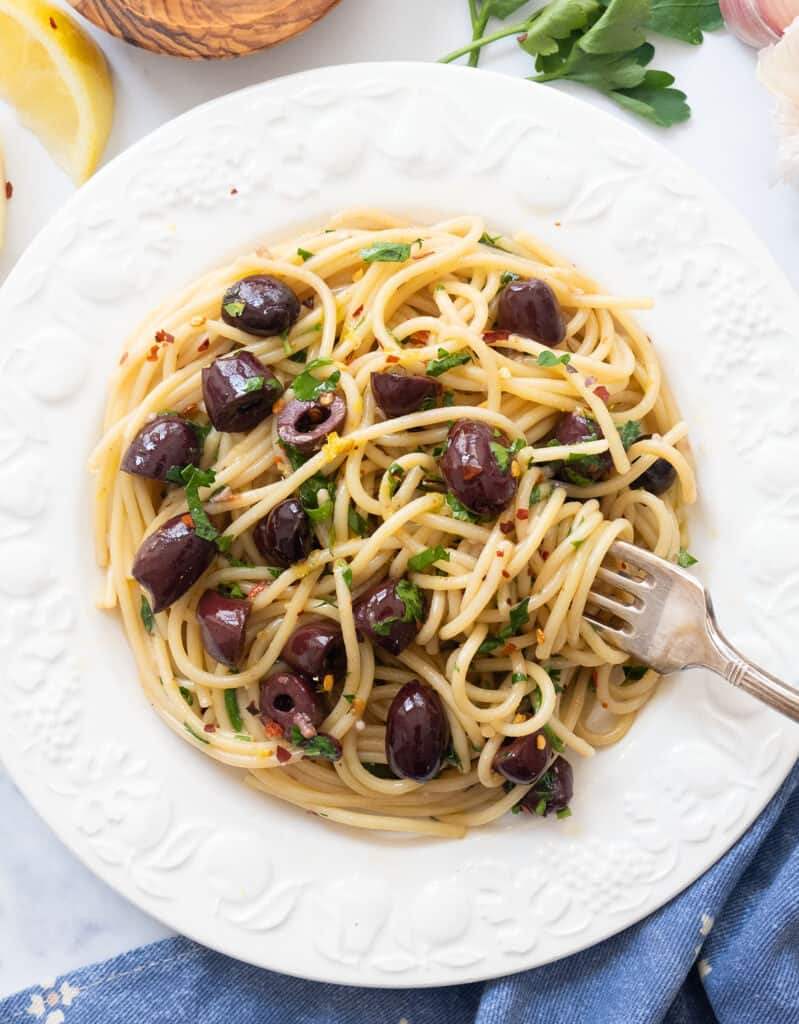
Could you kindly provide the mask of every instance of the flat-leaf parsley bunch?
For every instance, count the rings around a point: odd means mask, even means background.
[[[665,128],[685,120],[691,115],[684,93],[672,87],[675,78],[669,73],[648,68],[655,52],[647,37],[652,33],[670,37],[695,45],[702,43],[703,32],[723,26],[718,0],[551,0],[522,21],[485,34],[490,18],[506,21],[524,5],[528,0],[469,0],[473,37],[471,42],[440,59],[446,64],[468,54],[470,66],[476,66],[482,48],[514,34],[521,48],[535,59],[536,74],[529,77],[533,82],[574,81],[596,89],[626,109]]]

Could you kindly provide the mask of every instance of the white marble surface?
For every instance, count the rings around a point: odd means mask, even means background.
[[[117,94],[117,116],[107,159],[112,157],[153,128],[197,103],[261,80],[320,65],[379,59],[432,59],[462,43],[468,36],[467,0],[344,0],[330,16],[303,36],[269,52],[225,64],[192,64],[146,54],[103,36],[101,42],[113,68]],[[168,934],[165,928],[132,907],[97,880],[64,849],[27,805],[0,768],[0,815],[5,824],[0,851],[0,995]],[[675,73],[691,100],[695,117],[686,125],[668,131],[642,127],[710,179],[754,226],[794,283],[799,287],[799,193],[774,182],[770,100],[754,80],[754,55],[727,34],[710,36],[701,50],[664,42],[658,48],[657,65]],[[37,141],[17,125],[11,112],[0,104],[0,135],[6,155],[8,179],[14,183],[6,248],[0,254],[0,281],[34,235],[72,191],[72,185],[54,167]],[[530,74],[529,62],[510,39],[485,56],[484,67],[515,74]],[[607,101],[575,85],[573,93],[601,106]]]

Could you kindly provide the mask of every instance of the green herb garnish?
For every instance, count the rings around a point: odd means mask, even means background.
[[[424,617],[424,600],[421,589],[416,584],[406,580],[400,580],[396,586],[396,594],[403,604],[404,611],[402,616],[390,616],[376,623],[373,628],[376,635],[381,636],[388,636],[394,623],[400,622],[405,623],[422,621]]]
[[[184,700],[189,706],[193,706],[194,702],[194,697],[191,691],[187,688],[183,686],[179,686],[179,690]]]
[[[474,523],[479,522],[479,517],[466,508],[451,492],[447,492],[445,500],[451,511],[453,518],[462,521]]]
[[[334,391],[341,375],[337,369],[324,380],[319,380],[312,376],[311,371],[332,364],[332,360],[328,358],[314,359],[306,365],[306,369],[296,377],[292,385],[296,399],[303,401],[316,401],[323,393]]]
[[[502,248],[497,244],[502,235],[491,236],[485,231],[481,236],[479,240],[480,243],[496,248]]]
[[[389,495],[393,496],[406,474],[405,470],[399,463],[393,463],[388,470],[388,487]]]
[[[405,262],[410,258],[411,250],[411,245],[406,243],[377,242],[360,250],[360,257],[365,263],[384,262]]]
[[[640,436],[642,432],[640,423],[636,421],[627,421],[617,429],[623,446],[626,451]]]
[[[303,262],[305,262],[312,258],[315,254],[303,248],[299,247],[297,250],[297,254],[302,258]]]
[[[351,532],[360,537],[366,537],[369,533],[369,526],[368,519],[360,515],[357,511],[354,506],[350,506],[348,513],[348,524]]]
[[[500,274],[500,282],[502,286],[504,286],[514,281],[522,279],[520,274],[506,270]]]
[[[330,736],[319,734],[311,738],[305,738],[295,724],[292,728],[290,739],[291,744],[301,748],[305,756],[312,757],[318,757],[326,760],[337,761],[341,755],[340,749]]]
[[[232,300],[223,304],[223,310],[230,316],[236,318],[240,316],[244,311],[246,305],[244,301],[238,300]]]
[[[225,690],[224,701],[227,714],[234,732],[239,733],[243,731],[244,725],[239,706],[237,691],[235,688]]]
[[[218,585],[217,589],[221,594],[238,599],[246,599],[247,596],[238,583],[229,584],[225,583],[222,583]]]
[[[507,448],[492,441],[489,446],[497,462],[499,468],[502,473],[506,472],[509,466],[511,457]]]
[[[353,589],[352,588],[352,570],[345,562],[341,562],[339,566],[342,566],[341,574],[343,579],[349,590]]]
[[[477,654],[488,654],[502,646],[522,629],[529,621],[529,598],[526,598],[510,610],[509,625],[505,627],[495,636],[488,636],[481,644],[478,649]]]
[[[193,738],[202,743],[206,745],[210,745],[210,741],[206,738],[195,731],[189,724],[184,722],[184,728]]]
[[[441,346],[437,351],[438,358],[429,361],[426,366],[426,374],[430,376],[437,377],[459,365],[470,362],[472,358],[471,353],[462,351],[450,353]]]
[[[145,629],[148,634],[152,634],[154,626],[154,615],[149,602],[143,594],[141,595],[140,612],[140,616]]]
[[[199,498],[199,487],[211,487],[215,481],[215,473],[213,469],[202,470],[193,465],[187,465],[182,468],[172,467],[167,474],[167,478],[172,482],[183,484],[188,508],[196,534],[204,540],[215,541],[220,550],[224,552],[232,542],[232,538],[221,535],[212,524]]]
[[[537,365],[544,367],[553,367],[559,365],[567,365],[571,359],[571,353],[565,353],[559,356],[549,349],[547,349],[539,353],[537,360]]]
[[[438,561],[450,561],[450,557],[449,552],[443,547],[439,545],[433,548],[427,548],[408,559],[408,567],[413,571],[421,571]]]
[[[680,567],[687,568],[697,563],[698,560],[684,548],[681,547],[677,558],[677,563]]]

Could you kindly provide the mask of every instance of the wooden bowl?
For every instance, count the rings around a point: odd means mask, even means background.
[[[340,0],[69,0],[76,10],[100,28],[135,45],[154,52],[193,59],[218,59],[243,55],[277,44],[302,32],[333,8]]]

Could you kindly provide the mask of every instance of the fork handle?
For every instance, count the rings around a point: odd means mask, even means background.
[[[708,620],[708,634],[710,643],[704,665],[723,677],[729,682],[795,721],[799,721],[799,690],[773,676],[747,660],[727,641],[712,618]]]

